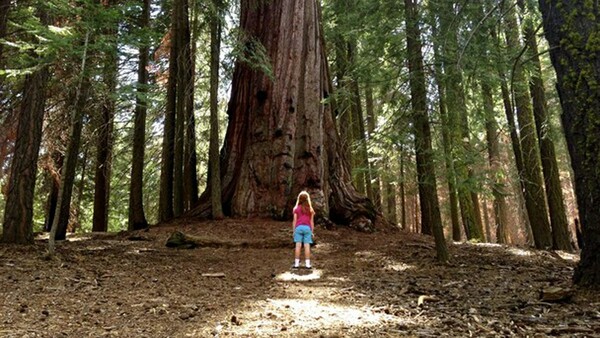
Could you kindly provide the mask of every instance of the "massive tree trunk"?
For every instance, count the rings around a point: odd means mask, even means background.
[[[116,88],[118,67],[117,44],[117,22],[111,22],[111,26],[105,28],[103,34],[110,48],[104,55],[103,75],[102,73],[104,90],[101,97],[102,104],[98,118],[97,133],[98,137],[95,172],[94,187],[94,209],[92,231],[101,232],[106,232],[108,229],[108,217],[110,190],[110,181],[112,169],[113,136],[115,108],[116,104],[114,99]],[[100,0],[106,11],[110,10],[116,0]]]
[[[25,80],[17,132],[17,136],[12,164],[4,215],[2,242],[24,244],[33,243],[33,234],[32,230],[33,214],[34,191],[36,179],[38,154],[42,135],[42,124],[44,116],[46,97],[46,88],[49,76],[48,66],[44,66],[38,70],[27,76]]]
[[[523,169],[520,176],[524,186],[524,195],[530,223],[536,248],[545,249],[552,247],[552,237],[545,197],[541,166],[540,154],[529,92],[528,84],[521,60],[516,60],[513,68],[512,83],[519,127],[519,139],[521,147]],[[522,47],[520,42],[515,10],[511,8],[504,17],[505,21],[507,47],[514,51],[519,51]]]
[[[238,61],[235,68],[228,111],[229,122],[221,155],[223,208],[226,215],[242,217],[258,216],[289,220],[296,195],[304,188],[310,192],[318,219],[329,217],[332,221],[367,231],[373,230],[378,215],[370,201],[356,192],[342,154],[336,126],[329,105],[322,102],[330,96],[331,91],[320,26],[320,15],[318,1],[304,1],[281,0],[264,2],[243,0],[241,4],[241,28],[240,37],[245,47],[244,58],[253,62]],[[210,217],[210,188],[202,196],[199,205],[189,215]],[[270,64],[257,64],[266,58]]]
[[[554,143],[551,138],[551,123],[548,114],[541,64],[538,50],[536,34],[533,24],[530,20],[526,20],[523,28],[526,45],[529,50],[530,59],[534,67],[530,81],[530,87],[533,103],[533,110],[541,157],[541,162],[552,231],[553,245],[553,249],[572,251],[571,236],[569,231],[562,190],[559,174],[559,169],[556,157]],[[522,0],[517,1],[522,11],[528,10]]]
[[[575,271],[574,278],[575,283],[596,288],[600,287],[600,209],[597,204],[600,199],[600,122],[600,66],[598,31],[598,21],[600,17],[600,8],[597,2],[568,1],[560,0],[540,0],[539,4],[543,15],[545,33],[550,45],[550,56],[557,75],[557,87],[563,110],[562,119],[576,182],[575,187],[580,214],[584,243],[579,264]]]
[[[426,90],[421,41],[420,39],[419,18],[415,0],[405,0],[408,64],[410,75],[411,100],[415,137],[415,148],[417,163],[417,171],[421,209],[422,229],[429,229],[422,233],[432,233],[435,238],[437,257],[441,261],[446,262],[449,258],[444,235],[437,193],[437,187],[430,129],[427,110]]]
[[[145,151],[145,129],[148,99],[147,94],[148,79],[149,49],[148,40],[144,40],[139,49],[138,78],[136,92],[136,104],[134,118],[133,152],[131,174],[129,200],[129,209],[128,230],[137,230],[146,228],[148,225],[145,215],[143,201],[143,174]],[[139,25],[141,29],[145,29],[149,27],[150,13],[150,0],[143,0],[142,11]]]

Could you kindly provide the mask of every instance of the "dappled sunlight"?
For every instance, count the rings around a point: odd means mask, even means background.
[[[576,262],[579,262],[580,258],[580,256],[579,254],[571,253],[563,251],[555,251],[556,254],[560,257],[565,260]]]
[[[415,323],[410,319],[377,312],[367,306],[360,307],[337,304],[332,302],[313,299],[303,299],[293,298],[291,299],[269,299],[250,305],[248,311],[235,314],[229,322],[221,322],[216,325],[213,334],[217,333],[238,335],[259,336],[281,335],[289,331],[315,334],[325,332],[346,332],[355,328],[365,328],[385,325],[386,326],[410,325]],[[286,318],[295,318],[287,321]]]
[[[376,252],[372,251],[359,251],[355,253],[355,257],[356,256],[363,260],[370,260],[381,257],[381,253]]]
[[[489,247],[500,248],[504,246],[502,244],[494,243],[488,243],[484,242],[480,243],[475,242],[470,244],[480,247]]]
[[[392,261],[394,260],[389,260],[388,259],[387,264],[384,268],[387,270],[395,271],[400,272],[414,269],[416,268],[414,265],[406,264],[402,262]]]
[[[518,248],[514,247],[509,247],[508,249],[507,247],[507,252],[517,256],[533,256],[533,254],[531,251]]]
[[[312,269],[310,270],[302,270],[309,272],[308,274],[296,272],[291,272],[287,271],[279,274],[275,277],[276,280],[281,281],[309,281],[321,279],[322,271],[318,269]]]

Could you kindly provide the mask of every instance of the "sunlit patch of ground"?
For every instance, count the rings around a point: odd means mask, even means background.
[[[288,299],[270,299],[252,304],[250,311],[232,315],[230,322],[217,323],[211,334],[216,335],[253,336],[288,336],[288,331],[305,336],[317,335],[329,332],[343,332],[358,328],[363,329],[371,327],[410,325],[415,324],[412,320],[377,312],[366,306],[360,307],[340,304],[323,299],[307,299],[292,298]]]
[[[309,281],[321,279],[322,271],[317,269],[305,270],[309,273],[299,273],[299,271],[304,271],[299,269],[291,272],[287,271],[277,275],[275,279],[279,281]]]
[[[412,269],[416,268],[415,267],[414,265],[406,264],[405,263],[389,259],[387,259],[386,262],[385,269],[388,270],[400,272]]]
[[[379,258],[381,257],[381,253],[373,251],[359,251],[354,254],[361,260],[366,261],[371,261],[377,258]]]
[[[575,262],[579,262],[580,258],[580,255],[562,251],[555,251],[562,259],[571,261]]]
[[[514,247],[509,247],[508,249],[507,247],[507,252],[517,256],[532,256],[533,254],[530,250],[526,250]]]

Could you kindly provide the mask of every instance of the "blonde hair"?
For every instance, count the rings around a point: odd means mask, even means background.
[[[297,198],[296,207],[301,206],[303,213],[308,214],[314,214],[314,209],[313,209],[309,193],[306,191],[301,191],[298,196]]]

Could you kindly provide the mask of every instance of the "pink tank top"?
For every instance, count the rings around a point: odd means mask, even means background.
[[[310,213],[308,214],[303,213],[302,209],[303,208],[299,205],[293,209],[293,211],[297,216],[295,227],[296,225],[296,227],[300,225],[306,225],[311,226],[310,223],[311,217]]]

